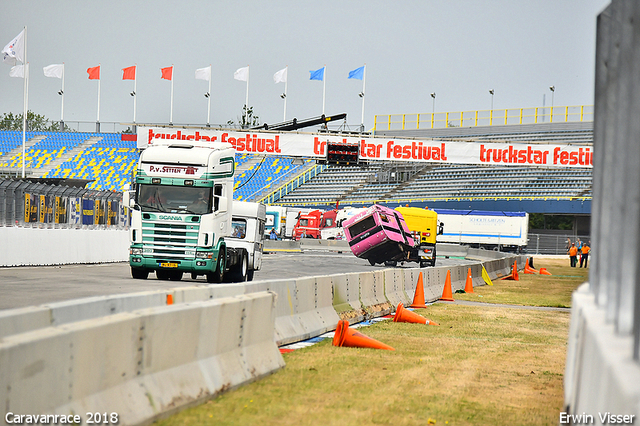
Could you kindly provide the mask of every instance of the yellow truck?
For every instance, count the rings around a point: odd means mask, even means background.
[[[414,261],[419,263],[421,267],[430,266],[435,266],[436,258],[436,236],[443,233],[443,224],[438,222],[438,217],[436,211],[414,207],[397,207],[395,210],[399,212],[403,217],[417,244],[409,254],[408,261]]]

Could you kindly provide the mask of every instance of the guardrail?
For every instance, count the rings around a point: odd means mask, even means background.
[[[374,130],[404,130],[458,127],[470,127],[502,125],[528,124],[593,121],[593,105],[579,106],[536,107],[511,109],[464,111],[460,112],[449,112],[402,114],[374,115]]]
[[[453,245],[450,251],[455,254],[485,261],[453,267],[381,269],[369,272],[221,285],[181,287],[169,290],[84,299],[0,312],[0,375],[3,379],[0,395],[7,412],[49,414],[117,413],[120,424],[141,424],[211,397],[246,382],[254,380],[285,366],[276,346],[313,337],[334,329],[340,318],[354,322],[391,313],[398,303],[411,303],[419,276],[422,271],[425,299],[430,303],[441,297],[447,271],[451,272],[452,292],[464,288],[468,267],[472,269],[474,285],[483,285],[481,274],[483,264],[492,279],[508,274],[515,260],[520,270],[524,267],[525,257],[471,249]]]

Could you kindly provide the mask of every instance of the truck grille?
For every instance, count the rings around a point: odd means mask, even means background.
[[[142,232],[143,256],[161,259],[194,259],[198,240],[199,223],[196,223],[187,225],[174,223],[149,220],[142,220]]]

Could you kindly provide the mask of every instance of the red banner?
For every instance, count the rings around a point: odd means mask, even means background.
[[[143,149],[151,145],[166,145],[181,141],[200,146],[210,146],[214,143],[229,143],[239,152],[320,159],[326,157],[326,142],[354,144],[359,145],[359,159],[369,161],[391,161],[430,162],[460,164],[507,165],[526,165],[540,167],[593,167],[593,145],[500,143],[428,140],[374,137],[358,137],[321,134],[259,131],[237,131],[198,129],[182,129],[139,126],[138,131],[137,147]]]

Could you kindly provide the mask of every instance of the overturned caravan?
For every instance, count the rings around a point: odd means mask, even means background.
[[[409,261],[416,244],[402,216],[399,212],[380,205],[373,205],[362,212],[346,220],[343,224],[346,238],[354,255],[360,258],[367,259],[371,265],[382,263],[395,265],[399,261]]]

